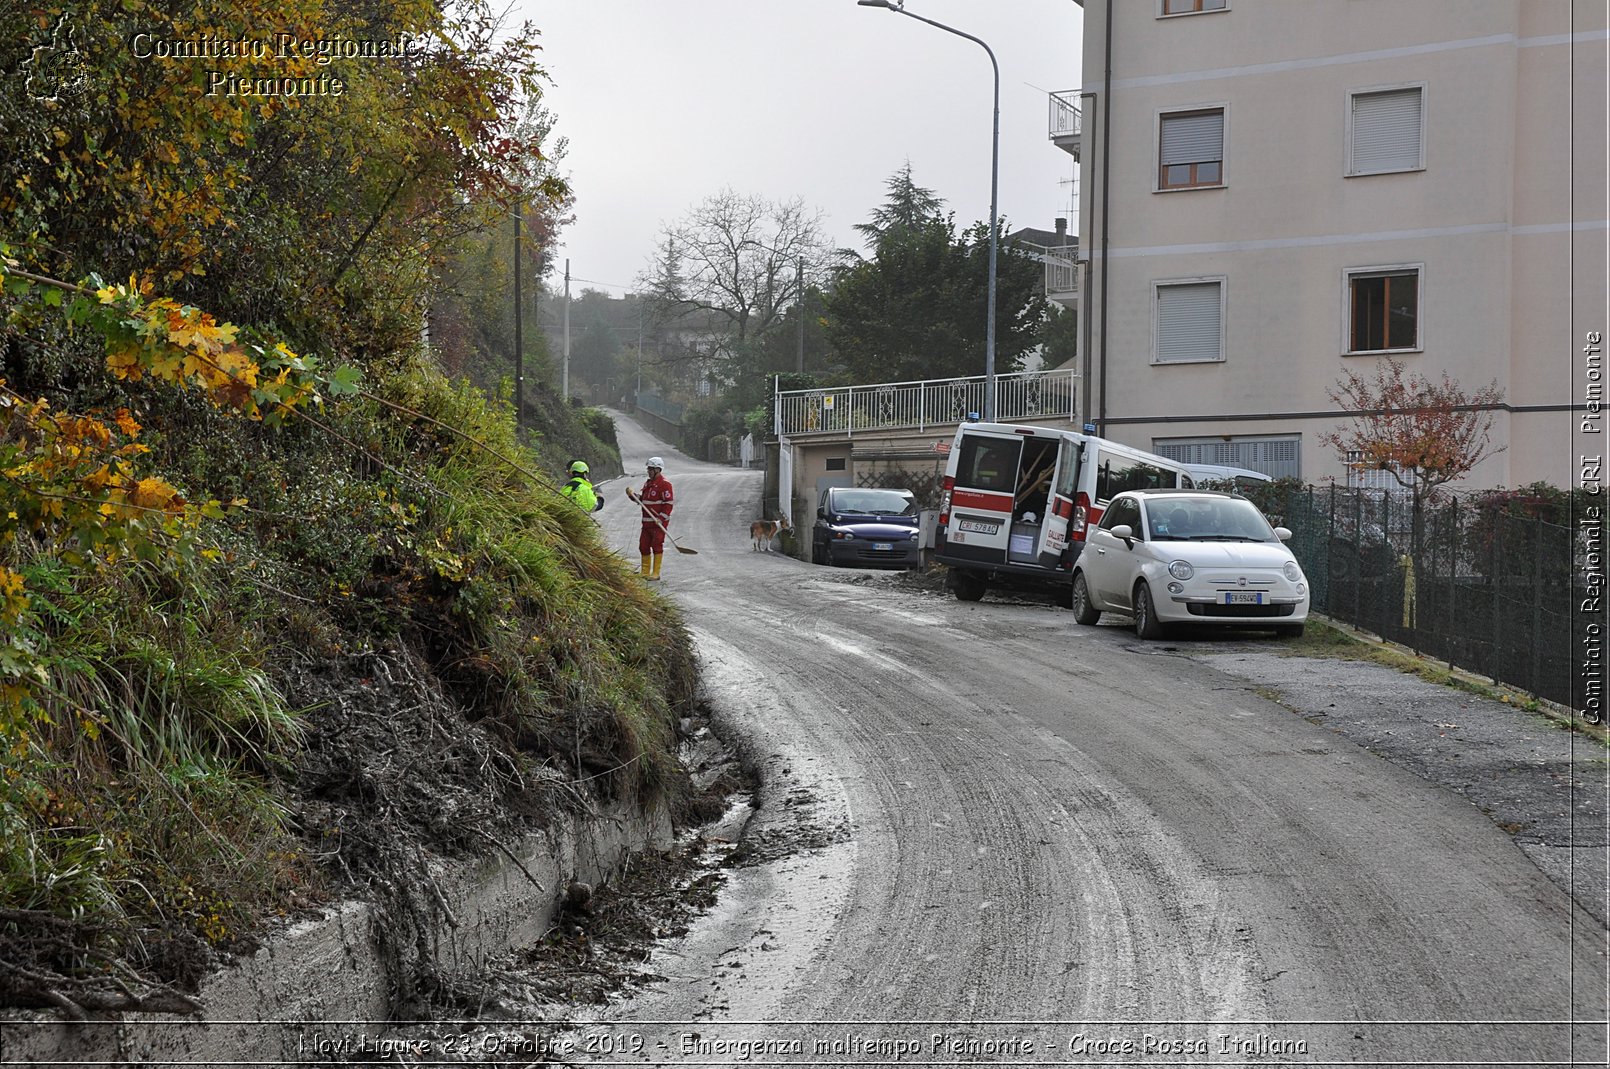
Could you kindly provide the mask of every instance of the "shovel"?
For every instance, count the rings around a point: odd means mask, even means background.
[[[697,555],[697,550],[681,546],[670,532],[664,521],[646,507],[641,500],[635,497],[628,488],[627,494],[639,504],[643,514],[654,521],[665,533],[667,538],[678,552],[687,555]]]

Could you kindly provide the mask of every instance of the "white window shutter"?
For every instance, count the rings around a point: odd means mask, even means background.
[[[1221,360],[1221,284],[1217,282],[1158,286],[1157,291],[1157,362]]]
[[[1422,117],[1422,91],[1418,88],[1354,95],[1352,103],[1353,136],[1352,155],[1352,173],[1372,173],[1418,169],[1421,165]]]
[[[1171,116],[1163,116],[1162,123],[1160,157],[1163,166],[1219,161],[1223,159],[1223,111]]]

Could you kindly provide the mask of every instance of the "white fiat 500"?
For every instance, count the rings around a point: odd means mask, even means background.
[[[1290,638],[1302,635],[1309,607],[1309,591],[1305,574],[1284,542],[1292,532],[1272,526],[1253,503],[1236,495],[1209,491],[1164,489],[1129,491],[1115,497],[1087,539],[1086,547],[1074,567],[1072,605],[1078,624],[1095,624],[1103,610],[1133,614],[1140,638],[1161,638],[1170,624],[1185,623],[1262,628]]]

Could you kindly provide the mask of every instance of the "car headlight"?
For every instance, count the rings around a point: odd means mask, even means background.
[[[1171,576],[1182,581],[1191,579],[1194,575],[1194,568],[1189,562],[1182,560],[1175,560],[1168,565],[1168,571]]]
[[[910,533],[909,538],[914,541],[919,539],[920,532],[915,530]]]
[[[1283,573],[1287,579],[1293,582],[1299,582],[1303,577],[1301,569],[1295,561],[1287,561],[1283,567]]]
[[[830,530],[831,537],[836,540],[852,540],[856,537],[853,531],[835,528]]]

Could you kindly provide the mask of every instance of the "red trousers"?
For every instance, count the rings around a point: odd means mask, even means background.
[[[639,543],[639,551],[641,555],[658,554],[662,553],[665,539],[665,531],[657,525],[646,524],[641,527]]]

